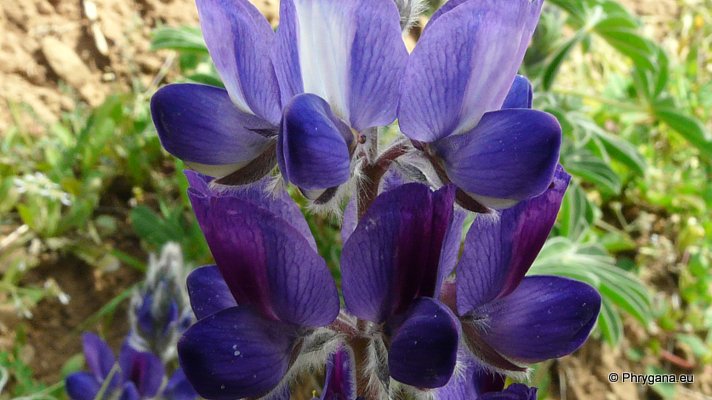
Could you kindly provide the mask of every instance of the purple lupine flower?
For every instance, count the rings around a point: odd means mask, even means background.
[[[335,284],[324,261],[315,250],[314,240],[302,215],[284,191],[272,196],[265,196],[262,183],[239,190],[215,192],[208,185],[209,178],[187,172],[191,186],[189,194],[197,217],[217,264],[193,270],[188,279],[188,290],[192,306],[198,320],[181,338],[178,345],[179,360],[187,377],[201,396],[211,399],[228,399],[263,396],[271,392],[284,393],[286,385],[279,385],[305,347],[309,348],[309,336],[318,328],[330,324],[339,313],[339,299]]]
[[[401,34],[399,11],[393,0],[282,0],[280,11],[280,21],[275,49],[274,66],[279,83],[284,110],[278,147],[278,162],[284,179],[300,187],[307,197],[323,201],[333,194],[334,188],[346,182],[350,176],[350,158],[355,146],[354,135],[358,135],[359,141],[370,141],[378,139],[361,135],[371,128],[387,125],[395,119],[400,79],[407,60],[407,52]]]
[[[388,344],[388,372],[379,371],[380,375],[390,376],[403,383],[420,388],[434,388],[446,384],[454,370],[459,337],[459,323],[451,310],[437,299],[442,281],[450,272],[443,265],[449,263],[450,247],[459,245],[459,235],[447,235],[453,220],[454,187],[447,186],[434,193],[425,185],[414,183],[405,185],[379,195],[344,245],[341,260],[343,294],[347,310],[356,317],[373,323],[376,339]]]
[[[135,291],[132,297],[129,315],[131,324],[131,329],[128,339],[133,348],[158,354],[164,362],[171,360],[175,357],[175,348],[178,338],[193,321],[192,315],[184,285],[185,277],[185,270],[181,248],[176,243],[167,243],[162,250],[159,259],[152,254],[149,260],[149,265],[145,282]]]
[[[329,355],[326,365],[325,384],[321,394],[318,400],[363,400],[356,395],[356,382],[354,357],[352,351],[347,346],[341,346],[334,352]]]
[[[185,378],[181,370],[177,369],[164,387],[165,371],[160,359],[155,355],[149,352],[141,352],[134,349],[127,343],[122,346],[117,363],[113,353],[107,344],[96,335],[92,333],[86,333],[82,336],[85,358],[90,371],[73,373],[66,378],[66,389],[70,399],[77,400],[113,399],[118,398],[122,400],[159,399],[170,399],[191,400],[196,399],[197,395]]]
[[[553,225],[570,178],[563,168],[559,167],[550,188],[541,195],[493,215],[478,215],[466,237],[463,254],[456,268],[456,309],[461,321],[464,341],[475,356],[483,362],[501,371],[525,371],[524,365],[570,354],[584,343],[595,323],[600,309],[601,299],[597,291],[587,284],[566,278],[551,276],[525,276],[545,241]],[[451,299],[442,299],[447,303],[452,303],[451,291],[445,290]]]
[[[531,109],[531,91],[525,79],[515,77],[539,18],[543,0],[513,0],[504,2],[495,0],[451,0],[436,12],[409,58],[402,86],[398,115],[401,130],[428,159],[441,182],[456,184],[463,194],[479,206],[475,210],[483,210],[482,206],[499,209],[510,207],[518,202],[543,193],[551,182],[558,159],[562,131],[555,116]]]
[[[512,384],[504,391],[506,377],[500,373],[494,372],[474,359],[466,350],[459,352],[459,365],[458,371],[444,387],[436,389],[433,393],[434,400],[477,400],[487,399],[494,400],[498,399],[507,400],[536,400],[536,388],[531,388],[521,384]]]
[[[196,0],[204,38],[217,70],[226,89],[196,84],[174,84],[163,87],[151,99],[152,116],[162,144],[168,152],[181,159],[191,168],[217,178],[227,184],[251,183],[268,173],[275,165],[276,137],[281,116],[280,93],[270,55],[275,35],[270,25],[253,5],[246,0]]]

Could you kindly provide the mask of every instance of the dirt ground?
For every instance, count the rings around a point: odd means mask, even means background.
[[[197,12],[193,0],[24,0],[20,1],[3,1],[0,5],[0,94],[4,103],[0,108],[0,132],[4,132],[13,122],[18,123],[26,130],[36,133],[43,132],[43,123],[54,123],[63,112],[70,111],[81,101],[93,106],[100,104],[108,93],[132,90],[149,90],[156,75],[168,58],[168,53],[149,51],[150,37],[153,28],[163,25],[197,25]],[[254,0],[256,4],[271,18],[276,18],[278,0]],[[13,108],[28,112],[10,113]],[[21,121],[13,121],[19,113]]]

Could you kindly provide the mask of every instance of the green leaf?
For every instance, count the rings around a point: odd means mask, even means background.
[[[644,158],[631,143],[617,136],[608,133],[602,130],[596,130],[595,133],[600,140],[611,157],[625,165],[639,175],[644,177],[646,169],[646,162]]]
[[[562,163],[569,172],[597,186],[597,188],[604,192],[615,195],[620,193],[622,184],[620,179],[616,172],[605,162],[591,153],[590,151],[583,149],[579,149],[566,155],[562,154]]]
[[[699,120],[686,115],[679,111],[670,107],[656,106],[654,109],[655,116],[681,135],[694,146],[700,150],[704,158],[708,159],[712,159],[712,138]]]
[[[579,31],[578,33],[562,44],[553,56],[552,56],[543,73],[542,84],[544,90],[549,90],[553,84],[554,81],[563,62],[575,45],[582,41],[586,37],[587,33],[584,31]]]
[[[623,325],[620,316],[607,298],[602,298],[602,304],[601,311],[598,322],[598,328],[606,341],[613,346],[617,345],[623,334]]]
[[[558,218],[557,226],[559,234],[568,238],[574,241],[578,241],[587,232],[594,221],[594,209],[581,187],[576,182],[572,182],[564,197]]]
[[[167,49],[183,51],[191,51],[207,53],[207,48],[199,28],[185,26],[180,28],[162,27],[154,30],[151,45],[151,50]]]

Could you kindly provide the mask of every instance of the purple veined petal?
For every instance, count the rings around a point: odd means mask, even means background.
[[[357,317],[378,323],[382,322],[395,313],[405,312],[417,297],[437,297],[442,278],[439,266],[441,251],[446,234],[453,217],[454,187],[447,186],[433,193],[426,185],[414,183],[384,193],[377,197],[343,247],[341,261],[343,294],[347,309]]]
[[[141,400],[142,397],[138,390],[134,384],[134,383],[129,381],[129,382],[124,383],[119,399],[120,400]]]
[[[206,239],[222,275],[239,305],[253,305],[264,317],[306,327],[326,326],[335,319],[339,311],[339,299],[335,283],[324,261],[299,231],[277,216],[248,202],[232,197],[218,197],[212,199],[203,224],[203,229]]]
[[[498,392],[485,393],[481,398],[483,400],[537,400],[537,388],[533,387],[529,387],[523,384],[515,383],[508,386],[505,390]]]
[[[350,168],[351,156],[349,148],[354,136],[348,127],[333,114],[328,104],[322,99],[312,94],[299,94],[285,107],[277,149],[277,157],[280,170],[286,181],[290,182],[303,189],[310,190],[326,189],[338,186],[346,182],[350,177]]]
[[[171,154],[184,161],[192,168],[209,175],[221,177],[229,174],[247,165],[265,151],[273,141],[265,132],[276,132],[275,126],[255,116],[241,112],[233,104],[224,89],[198,84],[171,84],[161,88],[151,99],[151,111],[153,120],[163,147]]]
[[[97,380],[93,374],[86,372],[77,372],[67,376],[65,383],[65,388],[70,399],[73,400],[94,400],[101,387],[101,382]]]
[[[220,311],[201,320],[188,329],[178,343],[178,353],[181,366],[186,376],[194,388],[202,397],[219,400],[229,400],[246,397],[259,397],[268,393],[277,386],[289,368],[289,362],[297,334],[294,326],[275,321],[266,320],[253,310],[247,307],[239,306]]]
[[[375,126],[387,125],[395,119],[399,83],[408,57],[406,48],[401,35],[399,14],[395,3],[387,1],[348,0],[285,0],[281,2],[280,21],[274,58],[276,71],[282,93],[282,103],[286,104],[292,97],[301,93],[312,93],[326,100],[337,115],[358,131]]]
[[[244,200],[269,211],[281,218],[303,234],[313,249],[317,249],[316,243],[308,224],[302,212],[286,190],[281,188],[276,190],[269,188],[271,177],[266,177],[252,184],[236,187],[230,187],[210,188],[210,182],[214,179],[193,171],[184,171],[190,185],[189,194],[193,202],[194,210],[199,221],[209,208],[209,197],[234,197]]]
[[[219,269],[215,264],[198,268],[192,271],[187,278],[187,287],[191,305],[197,319],[200,320],[219,311],[236,306],[237,304],[230,290],[225,282]]]
[[[517,75],[506,97],[502,106],[502,109],[523,108],[531,109],[533,98],[533,90],[531,82],[525,77],[521,75]]]
[[[440,282],[443,282],[454,270],[458,260],[462,239],[462,233],[465,220],[467,214],[463,211],[455,208],[452,220],[449,226],[444,240],[439,263],[440,267]]]
[[[352,351],[347,346],[342,346],[336,351],[328,356],[326,367],[325,385],[320,396],[319,400],[356,400],[356,390],[355,367],[354,357]]]
[[[162,384],[165,372],[162,362],[156,355],[148,352],[141,352],[134,349],[126,342],[122,347],[119,356],[119,364],[125,380],[132,382],[136,388],[141,397],[150,398],[156,396]]]
[[[459,315],[464,315],[470,311],[496,298],[505,296],[513,291],[518,286],[543,246],[555,222],[562,200],[571,177],[558,165],[551,187],[541,195],[529,200],[521,202],[514,207],[504,210],[498,215],[478,215],[472,225],[466,237],[464,251],[457,268],[457,307]]]
[[[173,374],[167,383],[166,386],[162,392],[162,398],[174,400],[193,400],[198,398],[198,395],[195,390],[187,379],[182,369],[178,368]]]
[[[402,85],[398,116],[401,129],[408,138],[423,142],[432,142],[450,135],[472,131],[485,113],[500,109],[511,86],[541,13],[542,0],[515,0],[504,2],[493,0],[477,1],[467,1],[449,8],[429,24],[409,59]]]
[[[450,180],[480,203],[492,208],[499,209],[510,207],[520,201],[539,195],[545,191],[551,182],[558,161],[561,141],[561,128],[554,116],[544,112],[526,109],[506,109],[485,114],[477,127],[471,131],[461,135],[451,136],[434,143],[435,150],[444,163],[444,168]]]
[[[114,365],[116,360],[112,351],[106,343],[94,333],[87,332],[82,335],[83,350],[87,365],[97,381],[102,381],[108,376]]]
[[[275,35],[269,23],[248,0],[196,0],[202,30],[209,52],[233,102],[241,111],[254,114],[276,125],[280,119],[279,88],[270,56],[271,49]]]
[[[453,9],[470,0],[448,0],[437,9],[430,18],[424,29],[428,29],[431,25],[432,26],[435,21],[443,15],[453,10]]]
[[[501,391],[504,387],[505,381],[505,376],[499,373],[493,372],[482,365],[465,349],[461,349],[458,354],[458,371],[445,386],[437,389],[434,394],[435,400],[448,400],[479,399],[484,393]]]
[[[508,296],[495,300],[474,311],[474,316],[484,319],[479,336],[501,354],[512,361],[528,364],[567,355],[578,349],[588,337],[597,319],[601,304],[601,297],[594,288],[584,283],[566,278],[550,276],[532,276],[524,278],[519,286]]]
[[[447,306],[434,299],[428,298],[418,298],[404,316],[404,320],[395,327],[389,351],[388,360],[390,374],[395,379],[403,383],[420,388],[435,388],[444,386],[450,379],[455,368],[458,349],[460,323]]]

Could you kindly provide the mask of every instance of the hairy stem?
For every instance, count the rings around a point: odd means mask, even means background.
[[[366,163],[362,168],[363,178],[357,185],[357,206],[359,219],[363,216],[368,208],[375,199],[378,194],[378,189],[382,178],[385,174],[392,163],[399,157],[403,155],[409,150],[410,146],[407,140],[398,140],[392,146],[388,148],[374,161],[370,162],[366,158]]]

